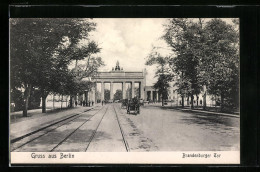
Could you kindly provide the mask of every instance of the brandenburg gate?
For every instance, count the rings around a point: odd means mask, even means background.
[[[92,95],[93,98],[96,103],[96,97],[94,96],[96,91],[97,83],[101,83],[101,101],[103,101],[105,96],[104,97],[105,83],[110,83],[110,99],[114,100],[113,99],[114,94],[113,93],[113,84],[116,83],[121,83],[122,85],[122,98],[126,100],[126,83],[130,83],[131,87],[131,91],[132,93],[131,97],[132,99],[135,95],[135,83],[139,83],[139,93],[138,97],[141,99],[144,99],[144,89],[146,84],[145,69],[144,71],[136,72],[129,72],[125,71],[119,66],[119,62],[117,61],[115,68],[112,68],[112,70],[108,72],[99,72],[98,75],[93,78],[92,77],[92,82],[95,82],[95,88],[92,89],[93,94]]]

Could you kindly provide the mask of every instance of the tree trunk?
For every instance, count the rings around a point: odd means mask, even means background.
[[[48,96],[43,95],[42,98],[42,113],[46,113],[46,97]]]
[[[61,100],[61,108],[62,110],[63,100],[63,95],[60,97],[62,97]]]
[[[55,98],[53,93],[53,109],[55,109],[55,99],[54,101]]]
[[[199,102],[199,97],[200,96],[196,95],[197,99],[197,107],[199,106],[198,103],[199,105],[198,100]]]
[[[73,106],[73,99],[72,101],[73,96],[70,95],[70,100],[69,104],[72,109]]]
[[[206,85],[204,85],[204,89],[203,102],[203,110],[206,110]]]
[[[75,69],[77,73],[78,60],[76,58],[75,63]]]
[[[222,92],[221,94],[221,112],[223,112],[224,108],[224,96]]]
[[[162,97],[162,106],[164,106],[164,99]]]
[[[191,96],[191,109],[194,109],[194,97],[192,93]]]
[[[182,94],[181,98],[182,96],[182,108],[184,108],[184,96]]]
[[[206,91],[203,96],[203,109],[206,110]]]
[[[42,105],[42,113],[46,113],[46,99],[49,93],[47,92],[42,88],[41,91]]]
[[[23,113],[23,117],[27,117],[28,113],[28,104],[31,90],[31,86],[30,83],[26,89],[25,88],[24,97],[24,102]]]

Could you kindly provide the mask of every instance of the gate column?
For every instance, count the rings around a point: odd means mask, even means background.
[[[96,82],[93,89],[93,101],[96,105],[97,102],[96,97]]]
[[[122,95],[123,99],[126,99],[126,94],[125,85],[126,85],[124,81],[122,84]]]
[[[113,100],[113,82],[111,82],[110,85],[110,99]]]
[[[82,95],[82,101],[86,100],[85,99],[85,90],[84,93]]]
[[[135,86],[135,82],[133,80],[131,86],[132,94],[132,98],[134,98],[135,92],[135,88],[134,90]]]
[[[139,86],[140,94],[140,98],[144,100],[144,89],[143,82],[140,82],[140,88]]]
[[[101,82],[101,101],[105,100],[104,99],[104,82]]]

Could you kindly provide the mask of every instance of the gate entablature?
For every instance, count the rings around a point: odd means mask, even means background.
[[[144,99],[144,89],[146,82],[145,71],[135,72],[127,71],[123,71],[123,67],[122,69],[119,65],[119,63],[117,60],[116,67],[111,69],[113,70],[112,71],[106,72],[98,72],[98,74],[91,80],[97,83],[101,83],[101,100],[104,100],[104,84],[106,83],[110,83],[110,98],[113,99],[113,95],[112,93],[113,87],[113,83],[122,83],[122,87],[123,99],[127,98],[126,97],[125,83],[131,83],[132,93],[132,99],[134,96],[134,85],[135,83],[139,83],[140,93],[140,98]]]

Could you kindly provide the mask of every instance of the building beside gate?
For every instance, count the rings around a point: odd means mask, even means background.
[[[170,83],[170,88],[168,88],[168,99],[166,100],[165,101],[171,105],[174,106],[181,106],[182,104],[182,98],[180,94],[178,94],[177,89],[174,85],[174,81]],[[159,94],[157,89],[153,88],[153,86],[145,86],[144,90],[145,94],[145,101],[154,102],[161,102],[162,100],[161,95]],[[203,95],[202,93],[198,95],[198,100],[196,95],[194,95],[194,99],[193,102],[194,106],[199,105],[197,106],[202,106],[203,104]],[[213,96],[209,95],[207,95],[207,97],[206,102],[207,106],[215,106],[216,102]],[[190,106],[191,104],[191,98],[185,97],[184,98],[184,106]]]

